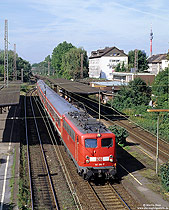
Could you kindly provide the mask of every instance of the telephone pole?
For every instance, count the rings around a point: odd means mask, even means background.
[[[16,62],[16,44],[14,44],[14,60],[13,73],[13,80],[17,80],[17,75]]]
[[[8,20],[5,20],[5,27],[4,42],[4,83],[7,87],[8,85]]]

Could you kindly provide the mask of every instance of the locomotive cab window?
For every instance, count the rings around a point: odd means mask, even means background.
[[[101,146],[104,147],[112,147],[113,146],[113,142],[112,138],[103,138],[101,141]]]
[[[88,148],[96,148],[97,146],[97,139],[85,139],[85,147]]]

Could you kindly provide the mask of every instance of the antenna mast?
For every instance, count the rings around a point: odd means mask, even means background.
[[[4,83],[7,87],[8,85],[8,20],[5,20],[5,27],[4,42],[5,42],[4,45],[5,49],[4,50]]]
[[[152,25],[151,25],[150,38],[150,58],[152,55],[152,42],[153,38]]]

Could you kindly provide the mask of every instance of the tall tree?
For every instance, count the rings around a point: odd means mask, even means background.
[[[56,72],[60,74],[61,67],[62,63],[62,58],[65,54],[66,53],[72,48],[74,48],[74,47],[71,43],[67,43],[65,40],[62,44],[61,42],[57,47],[55,47],[52,53],[52,56],[51,63],[53,67],[56,71]]]
[[[138,50],[138,72],[143,72],[143,71],[148,69],[148,65],[146,53],[144,51]],[[129,72],[131,68],[134,68],[135,58],[135,51],[131,50],[130,52],[129,50],[128,56],[129,70]]]
[[[31,66],[29,62],[25,60],[23,60],[20,56],[19,58],[17,53],[16,56],[16,60],[17,74],[20,80],[21,73],[21,69],[24,69],[24,75],[26,81],[27,78],[28,72],[30,72],[31,68]],[[9,52],[8,50],[8,70],[9,80],[12,80],[13,78],[13,69],[14,57],[14,53],[11,49]],[[0,50],[0,74],[3,81],[4,67],[4,50]]]
[[[76,79],[80,78],[81,70],[81,54],[83,54],[83,76],[86,77],[88,76],[88,60],[87,53],[84,49],[80,48],[72,48],[64,55],[62,59],[61,72],[63,77],[69,79]]]

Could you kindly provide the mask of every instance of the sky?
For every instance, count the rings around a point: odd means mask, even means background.
[[[13,50],[15,44],[18,55],[32,64],[34,63],[38,63],[44,60],[47,55],[52,55],[53,49],[60,43],[66,41],[77,47],[82,47],[87,51],[89,56],[93,50],[96,50],[102,48],[115,46],[126,53],[135,49],[144,50],[149,57],[150,53],[150,29],[152,24],[153,34],[154,32],[153,45],[153,54],[165,53],[168,52],[169,46],[169,4],[168,0],[0,0],[0,49],[4,49],[4,31],[5,19],[8,19],[8,30],[9,50]]]

